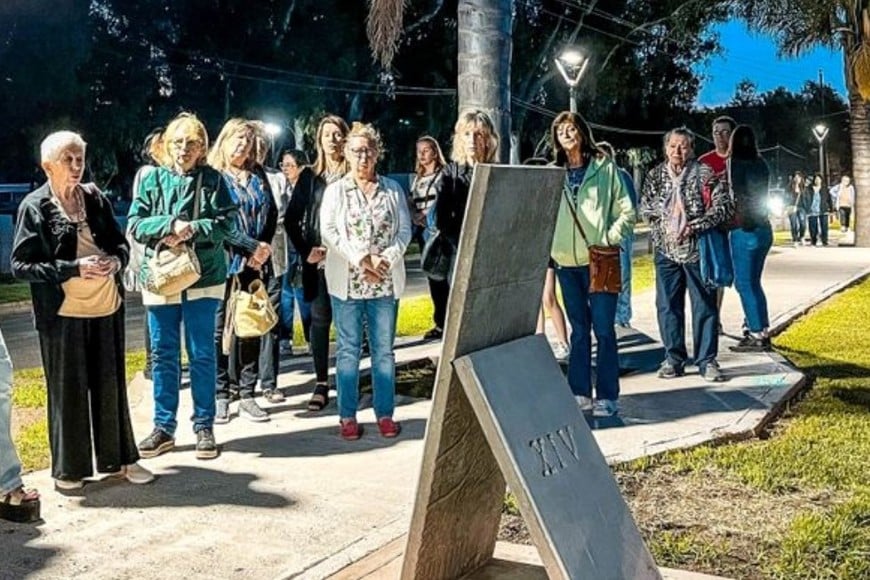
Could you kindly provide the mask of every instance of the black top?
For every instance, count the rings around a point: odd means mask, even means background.
[[[53,201],[48,182],[26,196],[19,206],[11,259],[12,273],[17,278],[30,282],[36,330],[45,330],[54,322],[58,311],[64,300],[64,294],[61,284],[78,274],[77,254],[78,234],[76,225],[69,221]],[[114,276],[121,292],[120,272],[128,264],[129,248],[119,224],[115,218],[111,202],[94,186],[81,186],[88,225],[96,245],[110,256],[118,257],[123,268]]]
[[[473,173],[473,166],[464,164],[460,165],[455,162],[450,162],[444,167],[442,185],[436,203],[436,225],[438,229],[448,240],[457,246],[459,240],[470,189],[470,185]]]
[[[284,217],[285,228],[294,247],[298,253],[302,264],[302,282],[305,301],[312,301],[317,295],[318,276],[317,272],[318,264],[309,264],[307,259],[313,248],[321,245],[319,212],[327,182],[320,176],[315,175],[311,169],[306,167],[300,174],[294,189]]]
[[[769,198],[769,168],[763,159],[759,158],[745,160],[732,158],[730,162],[732,187],[735,203],[735,211],[734,226],[749,230],[769,224],[768,218],[769,212],[768,202]]]

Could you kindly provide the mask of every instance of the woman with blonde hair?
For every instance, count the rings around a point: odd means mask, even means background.
[[[332,309],[324,269],[327,250],[321,239],[320,208],[326,187],[348,173],[349,166],[345,156],[345,142],[349,129],[345,121],[336,115],[328,114],[319,122],[315,138],[317,157],[314,165],[302,171],[294,188],[284,221],[291,241],[302,260],[302,280],[304,299],[311,303],[311,348],[317,382],[308,404],[308,410],[319,411],[326,407],[329,401],[328,367],[329,351],[329,332],[332,321]]]
[[[419,138],[416,143],[416,159],[415,174],[411,187],[413,210],[413,219],[412,240],[416,239],[422,248],[427,240],[435,232],[436,201],[443,185],[443,171],[447,163],[436,139],[427,135]],[[449,289],[449,284],[446,280],[429,277],[428,282],[434,308],[433,317],[434,327],[424,334],[424,339],[431,340],[440,339],[443,333]]]
[[[440,234],[452,249],[454,261],[460,237],[474,166],[478,163],[491,163],[496,159],[499,143],[499,138],[492,120],[484,111],[473,109],[461,113],[454,127],[452,142],[451,161],[444,167],[441,187],[436,200],[436,216],[435,223]],[[443,332],[442,328],[437,327],[426,333],[428,339],[441,339]],[[444,296],[449,296],[449,275],[446,281],[447,286],[443,291]]]
[[[128,224],[134,238],[147,247],[140,275],[142,281],[148,280],[149,262],[159,244],[171,247],[190,243],[200,264],[201,276],[191,287],[177,294],[163,295],[143,290],[142,297],[151,331],[155,412],[154,431],[138,445],[142,457],[154,457],[174,448],[181,378],[180,361],[182,321],[188,350],[193,407],[193,427],[196,438],[196,458],[209,459],[218,455],[213,429],[215,409],[216,359],[214,336],[216,311],[224,295],[227,267],[223,245],[225,240],[235,244],[245,244],[249,251],[256,252],[259,246],[236,229],[236,209],[221,173],[206,165],[207,133],[201,121],[192,113],[181,113],[168,124],[163,135],[163,149],[159,167],[143,178],[130,208]]]
[[[259,375],[266,368],[259,368],[261,338],[234,338],[230,354],[225,354],[222,348],[227,307],[234,285],[246,290],[254,280],[261,280],[266,287],[274,278],[270,244],[277,225],[277,209],[272,197],[271,187],[260,162],[266,144],[265,133],[262,123],[234,117],[226,122],[208,155],[209,166],[221,172],[237,211],[234,218],[241,235],[226,240],[225,245],[229,256],[223,299],[217,307],[214,336],[217,359],[215,423],[222,424],[230,421],[230,355],[238,364],[236,368],[240,401],[238,415],[251,421],[260,422],[269,420],[268,414],[254,401],[254,391]],[[277,371],[271,367],[279,362],[274,358],[266,361],[269,372],[264,374],[263,389],[268,401],[276,390]]]
[[[382,150],[381,137],[371,125],[354,122],[345,144],[345,158],[349,160],[350,172],[326,188],[320,210],[321,233],[327,248],[325,273],[332,302],[337,334],[336,372],[341,436],[348,441],[358,439],[363,432],[356,419],[359,391],[359,368],[364,324],[370,340],[373,387],[373,407],[380,435],[389,438],[396,437],[401,429],[393,420],[395,392],[395,360],[393,349],[398,302],[405,285],[404,253],[410,240],[410,218],[404,193],[396,181],[376,174],[376,164]]]

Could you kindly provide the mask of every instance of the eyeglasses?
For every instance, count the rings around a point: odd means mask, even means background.
[[[350,154],[357,158],[362,158],[368,156],[370,157],[374,155],[374,150],[370,148],[360,148],[356,149],[350,149]]]
[[[170,146],[176,149],[181,149],[185,150],[198,149],[203,146],[203,142],[197,139],[190,140],[184,139],[178,139],[170,141]]]
[[[732,134],[730,129],[722,129],[720,130],[714,130],[712,134],[715,136],[723,136]]]

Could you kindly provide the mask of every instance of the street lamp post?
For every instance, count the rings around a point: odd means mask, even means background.
[[[266,122],[264,127],[266,132],[269,137],[270,143],[270,161],[274,166],[275,160],[275,142],[276,138],[282,131],[282,127],[276,123]]]
[[[829,131],[828,127],[821,123],[813,127],[813,133],[819,144],[819,173],[822,177],[824,185],[828,183],[825,160],[825,149],[824,143]]]
[[[570,112],[577,112],[577,87],[582,76],[589,62],[589,58],[575,48],[568,48],[561,53],[555,60],[558,69],[562,75],[569,88]]]

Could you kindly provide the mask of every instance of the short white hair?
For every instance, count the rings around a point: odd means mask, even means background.
[[[58,161],[61,153],[67,149],[72,148],[80,149],[84,153],[87,144],[79,134],[71,131],[58,131],[47,136],[42,142],[40,147],[41,163]]]

